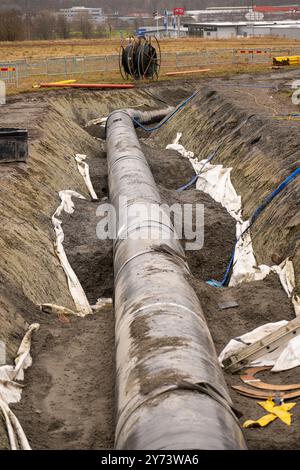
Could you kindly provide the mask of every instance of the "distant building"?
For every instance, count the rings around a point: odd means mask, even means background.
[[[257,21],[265,19],[266,21],[290,19],[296,19],[300,13],[300,5],[282,6],[252,6],[242,7],[244,6],[234,7],[229,6],[227,7],[211,7],[201,10],[187,10],[186,15],[192,18],[197,22],[233,22],[249,20]]]
[[[94,23],[101,23],[105,21],[105,16],[104,16],[102,8],[89,8],[81,6],[77,6],[79,7],[72,7],[68,9],[60,9],[59,11],[59,15],[61,15],[65,17],[68,21],[72,21],[76,19],[80,15],[87,15],[90,20]]]
[[[283,5],[281,6],[254,6],[253,9],[254,11],[266,13],[293,13],[300,12],[300,5],[294,5],[286,6],[288,5]]]
[[[252,11],[251,7],[208,7],[207,9],[199,10],[188,10],[185,12],[186,16],[197,22],[216,22],[221,21],[225,22],[230,21],[245,21],[245,15]]]
[[[14,2],[9,2],[8,0],[3,4],[3,1],[0,5],[0,10],[6,11],[11,10],[21,11],[21,7],[19,5],[12,3]]]
[[[156,26],[150,25],[152,26],[145,26],[139,27],[135,34],[138,36],[156,36],[157,38],[170,37],[178,37],[178,30],[173,28],[166,29],[166,27],[164,26]],[[180,37],[185,37],[188,33],[188,28],[184,26],[180,26]]]
[[[188,30],[188,36],[196,36],[208,39],[228,39],[238,37],[265,36],[279,36],[294,39],[300,39],[300,21],[293,21],[269,22],[265,21],[253,22],[240,22],[207,22],[183,24]]]

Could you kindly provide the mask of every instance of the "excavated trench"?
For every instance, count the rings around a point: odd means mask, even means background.
[[[271,274],[266,280],[241,285],[236,288],[214,289],[204,282],[209,279],[222,279],[235,242],[235,223],[226,211],[209,196],[193,188],[179,194],[176,189],[191,179],[194,172],[189,162],[176,152],[164,148],[182,131],[182,145],[203,159],[220,144],[215,162],[232,168],[232,181],[243,202],[244,219],[250,216],[261,200],[299,165],[299,131],[296,123],[278,123],[267,112],[269,96],[261,96],[260,103],[248,102],[247,110],[237,89],[226,88],[220,79],[210,83],[181,82],[125,92],[50,92],[46,95],[25,95],[10,102],[0,120],[0,126],[28,127],[30,137],[30,157],[27,164],[5,164],[0,167],[1,189],[0,215],[2,222],[0,241],[2,255],[0,265],[0,322],[1,340],[7,344],[7,362],[12,363],[27,325],[38,321],[42,328],[34,335],[32,351],[33,365],[26,373],[21,403],[11,406],[21,423],[33,449],[106,449],[114,446],[115,412],[115,389],[114,316],[112,308],[85,318],[71,318],[66,321],[39,311],[37,304],[52,303],[75,309],[64,274],[54,250],[54,232],[50,218],[59,204],[58,191],[71,188],[85,196],[86,200],[75,199],[75,213],[63,215],[64,245],[69,260],[81,283],[92,306],[100,297],[113,297],[113,264],[112,241],[99,241],[96,236],[97,208],[103,198],[108,197],[107,164],[103,127],[95,126],[84,127],[92,119],[108,115],[112,110],[127,107],[147,110],[164,106],[160,100],[174,106],[200,86],[198,97],[161,129],[150,136],[141,130],[137,132],[163,201],[169,204],[202,203],[205,208],[205,242],[202,250],[186,253],[192,274],[190,280],[199,298],[218,353],[229,340],[267,322],[294,318],[294,311],[276,276]],[[299,184],[295,180],[279,199],[270,204],[251,232],[258,263],[273,265],[274,256],[283,259],[290,256],[294,263],[298,293],[300,284]],[[264,430],[253,429],[245,431],[248,447],[258,449],[298,449],[300,414],[296,407],[293,416],[293,424],[289,429],[276,422]],[[100,202],[92,202],[73,158],[76,153],[87,154],[93,184]],[[243,414],[242,420],[259,418],[260,412],[254,400],[242,397],[231,390],[234,404]],[[300,381],[298,368],[274,378],[283,383]],[[237,301],[239,307],[221,311],[217,303],[230,297]],[[147,330],[140,329],[132,334],[147,347]],[[0,426],[0,448],[9,447],[3,422]],[[240,383],[238,377],[226,374],[227,385]],[[282,106],[282,94],[277,92],[275,105]],[[233,130],[245,121],[238,133]],[[148,387],[145,375],[144,388]]]

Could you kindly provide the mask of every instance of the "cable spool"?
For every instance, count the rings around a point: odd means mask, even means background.
[[[158,79],[161,62],[161,55],[160,46],[158,40],[154,37],[144,38],[146,37],[131,37],[126,45],[121,45],[119,56],[119,64],[120,72],[124,80],[131,78],[135,80],[149,79],[151,80]]]

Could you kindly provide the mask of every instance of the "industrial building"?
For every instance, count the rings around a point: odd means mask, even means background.
[[[279,36],[294,39],[300,39],[300,21],[265,22],[260,21],[258,22],[208,22],[183,24],[188,30],[188,35],[193,36],[198,36],[203,38],[220,39],[228,39],[236,37],[267,36]]]
[[[183,37],[188,35],[188,28],[185,26],[180,26],[180,30],[178,33],[178,29],[170,28],[167,29],[165,26],[155,26],[151,25],[153,26],[147,26],[139,27],[136,32],[137,36],[145,36],[154,35],[159,38],[166,37],[172,37],[177,38],[178,36]]]
[[[90,20],[94,23],[101,23],[105,21],[105,19],[102,8],[89,8],[81,6],[77,6],[79,7],[73,7],[66,9],[60,9],[59,11],[59,15],[61,15],[65,17],[68,21],[73,21],[81,15],[87,15],[89,19]]]
[[[239,21],[258,21],[263,20],[267,21],[284,20],[295,20],[300,18],[300,5],[280,6],[258,6],[254,5],[252,6],[245,6],[211,7],[201,10],[188,10],[185,12],[186,16],[191,18],[195,21],[209,22],[228,21],[234,22]]]

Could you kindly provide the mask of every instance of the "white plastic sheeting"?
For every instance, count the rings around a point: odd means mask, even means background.
[[[254,360],[250,365],[254,367],[263,366],[268,366],[272,367],[272,371],[275,372],[289,370],[300,365],[300,334],[286,344],[279,347],[274,351]],[[223,361],[232,355],[238,353],[247,346],[261,340],[271,333],[288,324],[287,320],[278,322],[266,324],[257,328],[251,332],[231,340],[221,353],[219,357],[219,360],[222,366]]]
[[[296,316],[300,315],[300,297],[296,295],[294,295],[292,299],[293,304],[296,315]]]
[[[98,200],[97,194],[96,193],[93,187],[90,177],[89,166],[86,162],[87,155],[81,154],[76,154],[75,159],[77,163],[77,167],[79,172],[83,178],[87,187],[88,190],[91,196],[92,200]]]
[[[9,407],[9,403],[16,403],[20,401],[23,387],[19,382],[24,380],[24,370],[25,370],[32,365],[32,359],[30,354],[32,333],[39,329],[40,325],[36,323],[31,325],[28,329],[20,345],[14,366],[10,366],[8,365],[0,367],[0,408],[3,414],[8,434],[10,446],[12,450],[30,450],[30,446],[23,430],[17,418]]]
[[[76,312],[65,307],[54,304],[45,303],[40,305],[40,310],[44,313],[57,315],[58,317],[63,316],[81,316],[80,313]]]
[[[94,305],[92,307],[93,312],[98,313],[102,311],[109,311],[111,310],[113,306],[113,302],[112,298],[99,298],[98,300],[97,298],[97,303]]]
[[[79,281],[68,260],[63,246],[64,234],[62,227],[61,214],[65,212],[71,215],[74,211],[74,205],[72,199],[74,197],[81,199],[86,199],[80,194],[71,190],[65,190],[59,192],[61,203],[53,215],[52,220],[56,236],[56,244],[55,246],[57,255],[59,259],[67,277],[70,292],[79,315],[83,317],[88,314],[92,314],[92,310],[84,291]]]
[[[100,125],[102,127],[106,127],[107,117],[100,117],[102,118],[98,118],[88,121],[84,128],[86,128],[92,125]]]
[[[85,199],[85,197],[78,193],[72,190],[64,190],[59,192],[61,203],[55,212],[52,217],[52,221],[56,235],[56,252],[67,277],[69,289],[75,304],[77,312],[73,312],[75,315],[83,317],[88,314],[92,314],[92,309],[88,301],[84,291],[79,281],[68,260],[63,246],[64,234],[62,227],[62,221],[59,219],[63,211],[70,214],[74,213],[74,205],[72,199],[74,197],[81,199]],[[76,154],[75,158],[78,170],[84,180],[92,200],[99,200],[93,186],[90,177],[89,166],[86,161],[87,155],[83,154]],[[57,312],[60,309],[64,309],[64,307],[55,306],[51,308]],[[51,304],[45,304],[49,310]]]
[[[44,313],[53,315],[57,315],[59,317],[65,317],[72,316],[81,317],[80,313],[76,312],[65,307],[54,304],[46,303],[40,305],[40,310]],[[99,298],[96,304],[91,306],[93,313],[98,313],[104,311],[111,310],[113,305],[112,298]]]
[[[272,266],[262,265],[258,266],[255,257],[250,232],[248,232],[239,238],[249,225],[249,221],[242,220],[242,210],[241,197],[236,192],[232,184],[230,175],[233,168],[225,168],[221,165],[215,165],[208,163],[208,160],[199,161],[191,151],[187,151],[179,142],[182,134],[178,132],[176,137],[172,144],[170,144],[165,148],[175,150],[180,153],[183,157],[188,158],[194,169],[197,175],[201,171],[196,183],[196,188],[210,195],[215,201],[220,203],[236,221],[236,237],[238,241],[236,245],[233,269],[230,281],[229,286],[235,286],[243,282],[262,280],[272,272],[278,273],[282,286],[290,298],[295,287],[295,279],[293,265],[289,259],[285,260],[280,266]],[[300,301],[299,297],[293,296],[293,304],[296,315],[300,313]]]

